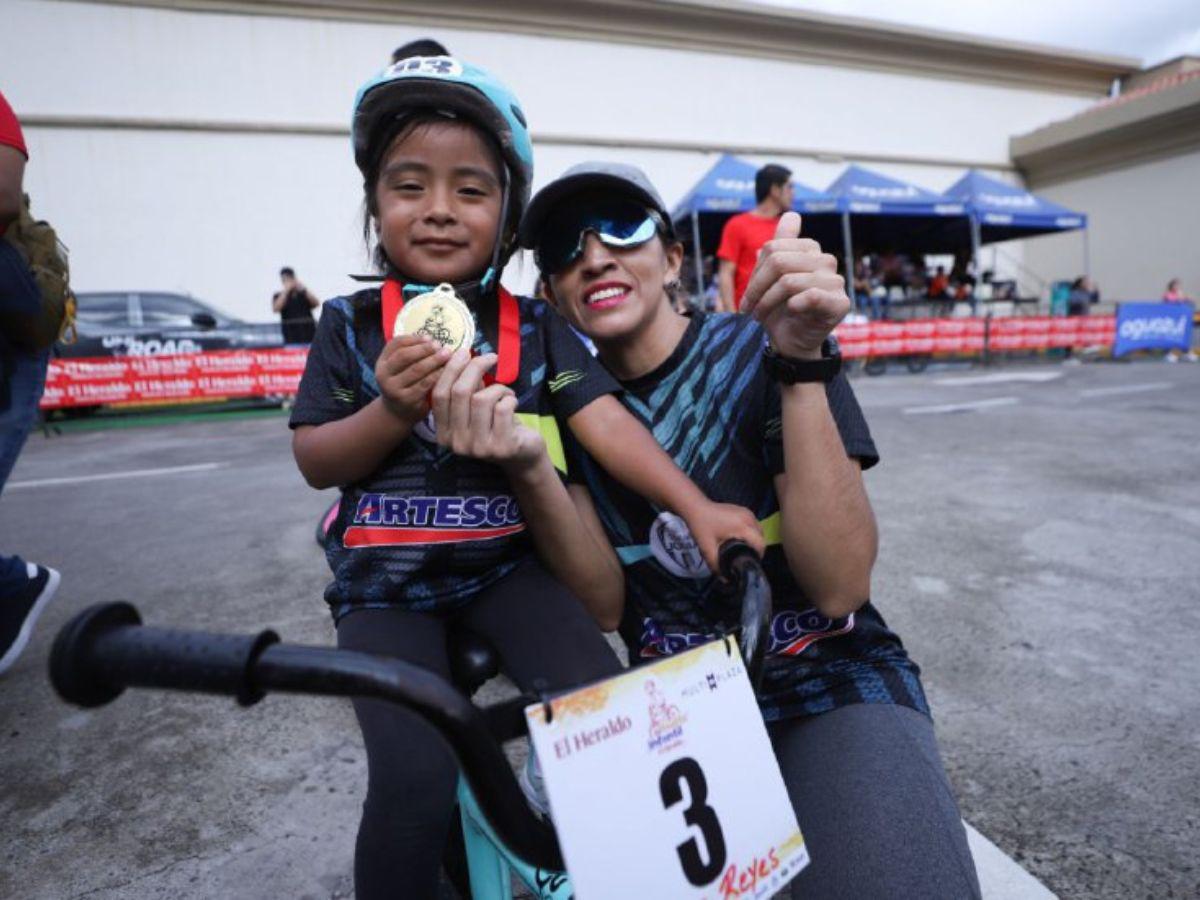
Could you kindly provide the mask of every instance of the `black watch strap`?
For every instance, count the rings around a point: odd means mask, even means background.
[[[799,359],[778,354],[768,344],[764,347],[763,366],[769,376],[782,384],[788,384],[822,382],[827,383],[831,382],[841,370],[842,357],[833,339],[826,339],[821,348],[822,358],[818,360]]]

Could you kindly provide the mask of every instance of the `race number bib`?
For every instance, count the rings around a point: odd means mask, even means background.
[[[616,897],[707,898],[718,900],[772,897],[808,864],[808,854],[735,642],[718,640],[605,681],[525,709],[531,737],[540,761],[567,869],[579,900],[604,900]]]

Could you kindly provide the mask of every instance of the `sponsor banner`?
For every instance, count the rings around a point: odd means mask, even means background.
[[[918,319],[895,322],[876,322],[841,325],[835,331],[844,358],[942,354],[978,355],[986,348],[991,351],[1042,350],[1065,347],[1113,345],[1116,324],[1113,316],[1087,316],[1067,317],[1032,316],[994,318],[989,321],[981,319]]]
[[[1194,308],[1193,303],[1138,302],[1119,304],[1115,323],[1114,356],[1121,356],[1133,351],[1151,349],[1173,349],[1190,350],[1192,340]]]
[[[307,356],[307,347],[289,347],[260,350],[211,351],[173,356],[51,359],[40,408],[51,409],[124,403],[146,403],[203,399],[228,399],[296,394]]]
[[[590,900],[613,898],[691,898],[711,900],[762,900],[775,895],[809,863],[808,853],[736,644],[717,640],[524,709],[531,739],[542,768],[554,822],[576,898]]]

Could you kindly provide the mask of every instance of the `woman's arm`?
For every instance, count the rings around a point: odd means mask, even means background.
[[[279,291],[274,294],[272,298],[272,310],[277,313],[282,312],[286,301],[287,293],[286,291]]]
[[[658,444],[651,433],[611,394],[595,399],[570,417],[568,425],[580,443],[613,478],[658,506],[673,511],[684,519],[709,567],[716,572],[719,545],[730,538],[745,541],[761,554],[765,548],[760,526],[754,516],[746,508],[711,502]]]
[[[496,354],[484,354],[471,360],[462,350],[449,360],[433,390],[433,409],[438,441],[458,455],[495,462],[506,472],[540,559],[551,573],[577,596],[602,628],[613,631],[619,623],[624,600],[623,572],[590,504],[567,490],[549,457],[542,435],[516,421],[517,399],[509,387],[497,384],[482,388],[483,374],[496,364]]]
[[[879,545],[876,524],[858,462],[848,456],[829,407],[824,383],[782,386],[783,436],[785,471],[774,479],[780,504],[782,545],[790,568],[800,587],[821,613],[832,618],[844,617],[861,606],[870,597],[870,578]]]
[[[618,559],[603,531],[585,488],[564,486],[543,446],[536,463],[528,468],[505,466],[540,559],[549,571],[580,599],[602,630],[613,631],[619,626],[624,603],[624,576]]]
[[[781,385],[785,472],[775,479],[780,506],[783,547],[794,577],[818,610],[834,618],[849,614],[866,602],[870,594],[870,575],[877,551],[878,539],[874,516],[863,485],[860,466],[847,455],[829,407],[824,383]],[[843,277],[837,273],[837,261],[812,240],[800,238],[801,218],[791,211],[782,215],[774,240],[765,244],[743,299],[743,310],[762,322],[777,353],[802,359],[820,359],[822,343],[851,308]]]

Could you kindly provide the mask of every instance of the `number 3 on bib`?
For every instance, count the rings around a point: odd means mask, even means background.
[[[727,856],[725,841],[715,810],[707,804],[707,783],[702,768],[696,760],[689,756],[673,761],[664,769],[659,780],[660,792],[665,808],[669,810],[684,799],[681,785],[686,783],[691,803],[682,811],[685,823],[698,828],[705,844],[705,859],[701,855],[697,839],[693,836],[676,848],[685,876],[692,885],[702,887],[715,880],[725,867]]]

